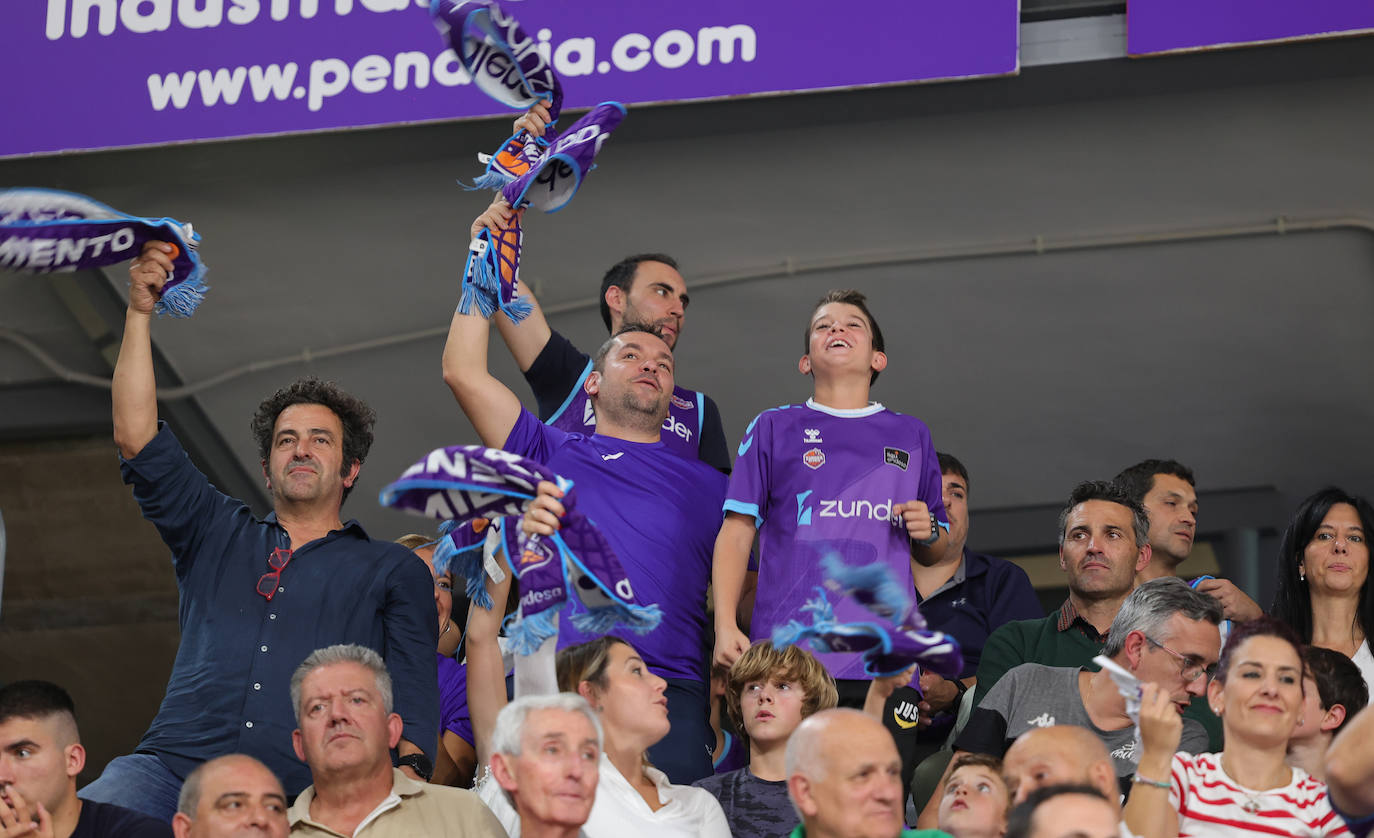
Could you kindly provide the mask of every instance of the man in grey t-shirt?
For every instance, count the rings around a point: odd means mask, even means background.
[[[974,711],[953,748],[1002,756],[1018,736],[1031,728],[1070,724],[1081,726],[1097,733],[1112,757],[1118,777],[1130,779],[1140,754],[1133,723],[1126,711],[1126,701],[1106,672],[1028,663],[1015,667],[1003,676]],[[1181,716],[1194,696],[1204,695],[1219,656],[1221,609],[1215,600],[1188,587],[1182,580],[1170,577],[1143,583],[1126,599],[1111,626],[1103,654],[1144,682],[1153,682],[1169,692]],[[1195,720],[1185,718],[1180,750],[1194,753],[1207,750],[1207,733]]]

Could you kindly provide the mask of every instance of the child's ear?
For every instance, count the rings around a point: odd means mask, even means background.
[[[802,355],[798,363],[798,370],[804,375],[810,375],[812,370],[811,367],[811,363],[808,355]]]
[[[874,371],[881,372],[886,368],[888,361],[885,352],[880,351],[876,351],[871,362],[871,367]]]

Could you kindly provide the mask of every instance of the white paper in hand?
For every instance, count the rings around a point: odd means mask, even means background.
[[[1093,662],[1109,675],[1119,692],[1125,700],[1127,714],[1135,724],[1137,742],[1140,738],[1140,713],[1142,701],[1142,688],[1140,680],[1135,676],[1107,657],[1100,655],[1094,658]]]

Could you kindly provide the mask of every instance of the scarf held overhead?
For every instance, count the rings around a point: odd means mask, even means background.
[[[196,252],[201,237],[190,226],[169,218],[145,218],[128,215],[81,194],[41,188],[0,189],[0,268],[29,273],[67,272],[105,267],[138,257],[146,242],[159,241],[174,244],[178,251],[173,257],[173,271],[164,284],[155,312],[176,317],[190,317],[204,297],[206,268]]]

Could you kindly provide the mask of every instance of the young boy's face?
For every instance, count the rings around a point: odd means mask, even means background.
[[[1309,739],[1318,736],[1322,732],[1322,726],[1327,714],[1327,708],[1322,707],[1318,687],[1316,681],[1309,677],[1304,677],[1304,693],[1300,716],[1300,724],[1296,725],[1290,739],[1295,740]]]
[[[940,829],[962,835],[991,836],[1001,835],[1006,829],[1006,817],[1009,801],[1008,791],[1003,779],[985,765],[967,765],[955,770],[948,779],[939,806],[938,824]]]
[[[806,694],[800,685],[785,678],[783,673],[774,672],[765,680],[746,683],[740,695],[741,715],[746,732],[752,742],[761,745],[783,743],[803,719],[803,705],[806,699]]]
[[[847,372],[867,378],[875,370],[881,371],[886,365],[885,353],[874,351],[871,325],[862,311],[856,306],[846,303],[827,303],[816,310],[812,317],[808,346],[808,354],[802,358],[799,367],[803,374],[812,374],[819,370],[825,374],[842,374]]]

